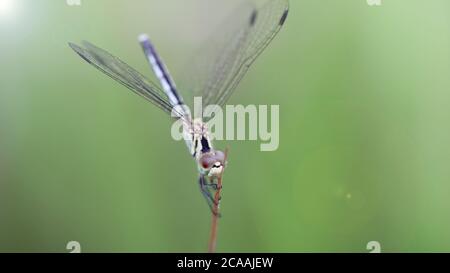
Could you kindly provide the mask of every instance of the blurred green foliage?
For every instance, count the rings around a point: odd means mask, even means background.
[[[233,104],[280,104],[280,148],[275,152],[260,152],[258,142],[232,141],[215,143],[219,147],[230,146],[229,166],[225,176],[218,248],[222,252],[367,252],[366,243],[375,239],[381,243],[382,251],[450,251],[450,2],[443,0],[421,1],[383,1],[382,6],[372,7],[363,0],[336,1],[324,0],[292,0],[290,16],[283,30],[254,65],[229,102]],[[8,15],[0,14],[0,251],[37,251],[64,252],[67,241],[79,241],[84,252],[206,252],[211,216],[198,189],[195,166],[182,143],[170,139],[170,119],[161,111],[82,62],[67,45],[68,41],[88,40],[114,53],[147,75],[151,74],[135,38],[142,32],[149,33],[176,78],[182,71],[182,65],[194,51],[198,36],[211,26],[204,22],[222,17],[229,2],[214,0],[217,9],[204,8],[205,0],[131,1],[81,0],[81,6],[68,6],[65,1],[35,1],[17,0]]]

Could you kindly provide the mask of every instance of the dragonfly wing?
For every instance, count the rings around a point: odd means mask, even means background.
[[[218,105],[223,106],[231,95],[252,64],[274,38],[281,28],[286,20],[289,8],[289,4],[288,0],[269,0],[261,7],[257,8],[246,1],[236,9],[206,41],[206,47],[199,50],[198,56],[188,63],[189,69],[184,69],[190,73],[183,77],[183,86],[192,91],[195,96],[201,96],[203,100],[203,107],[210,105]]]
[[[115,56],[104,50],[84,40],[83,47],[69,42],[70,47],[81,57],[91,65],[137,94],[143,97],[166,112],[170,114],[172,110],[172,107],[167,97],[160,88],[137,71]]]
[[[275,37],[282,27],[287,17],[289,9],[289,4],[288,0],[269,0],[268,3],[251,15],[254,21],[251,25],[245,43],[239,51],[239,56],[237,61],[231,72],[226,84],[221,88],[211,100],[207,101],[208,104],[215,104],[223,106],[231,95],[250,67],[257,58],[265,49]]]

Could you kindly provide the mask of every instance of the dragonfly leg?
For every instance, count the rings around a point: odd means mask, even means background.
[[[202,176],[200,176],[199,181],[200,188],[202,193],[206,200],[209,207],[213,214],[214,214],[220,217],[222,215],[219,213],[215,212],[215,211],[214,207],[219,205],[214,199],[214,198],[211,192],[211,191],[207,188],[213,184],[210,184],[206,183],[205,178]],[[219,200],[220,202],[220,197]]]
[[[205,183],[205,187],[209,187],[215,191],[219,190],[220,188],[221,190],[221,187],[219,188],[218,184],[214,183]]]
[[[201,191],[204,196],[207,200],[208,204],[213,205],[217,205],[211,192],[208,188],[209,187],[213,184],[210,184],[206,183],[205,179],[202,175],[199,179],[199,183]]]

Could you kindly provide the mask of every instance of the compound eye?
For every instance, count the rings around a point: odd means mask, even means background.
[[[220,162],[222,165],[226,162],[224,162],[225,160],[225,154],[221,151],[215,151],[215,155],[214,157],[216,162]]]
[[[206,169],[208,169],[210,166],[209,167],[208,162],[204,162],[206,161],[202,162],[202,167]]]
[[[219,151],[214,151],[214,152],[203,154],[199,161],[199,162],[201,166],[205,169],[209,169],[213,167],[214,165],[219,166],[224,165],[225,161],[225,155],[223,152]]]
[[[212,167],[216,160],[214,159],[214,155],[210,154],[204,154],[200,159],[200,165],[205,169],[210,169]]]

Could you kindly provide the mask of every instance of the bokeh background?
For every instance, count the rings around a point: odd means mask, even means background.
[[[383,252],[450,251],[450,2],[445,0],[383,0],[381,6],[369,6],[365,0],[292,0],[290,16],[282,31],[254,65],[229,102],[233,104],[280,104],[280,148],[274,152],[259,152],[259,142],[239,141],[220,141],[215,146],[230,147],[229,166],[225,176],[218,246],[219,252],[365,252],[368,241],[379,241]],[[138,33],[149,33],[176,78],[183,73],[183,65],[199,45],[200,38],[238,1],[210,0],[94,0],[81,0],[81,6],[69,6],[65,0],[0,0],[0,252],[66,252],[67,241],[79,241],[84,252],[205,252],[209,235],[210,214],[198,189],[195,166],[182,143],[170,138],[171,121],[164,113],[84,63],[67,45],[68,41],[88,40],[114,53],[145,74],[151,74],[137,41]]]

